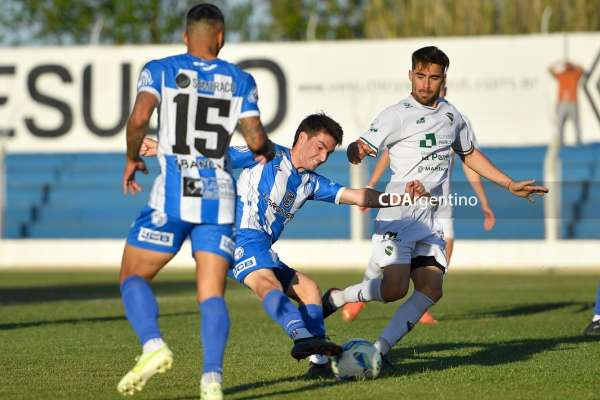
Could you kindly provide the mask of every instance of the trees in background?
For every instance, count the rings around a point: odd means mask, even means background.
[[[226,15],[228,39],[234,41],[324,40],[429,36],[455,36],[509,34],[523,34],[539,32],[584,31],[600,31],[600,0],[328,0],[216,0],[211,2],[221,7]],[[198,1],[176,0],[3,0],[0,15],[0,43],[11,45],[34,44],[86,44],[90,43],[111,44],[179,43],[186,10]]]

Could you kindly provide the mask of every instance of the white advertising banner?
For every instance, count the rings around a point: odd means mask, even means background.
[[[584,141],[600,140],[600,64],[597,60],[600,49],[600,33],[479,37],[471,38],[422,38],[402,40],[237,44],[227,44],[220,56],[229,61],[238,63],[254,75],[257,81],[263,121],[275,141],[290,146],[297,125],[306,114],[324,110],[343,125],[346,133],[345,144],[354,140],[385,107],[407,96],[410,91],[408,76],[412,51],[425,45],[437,45],[451,57],[448,75],[448,99],[471,118],[481,145],[515,145],[546,144],[555,132],[554,114],[557,84],[547,71],[548,66],[566,56],[589,72],[585,89],[582,81],[579,90],[580,112]],[[61,151],[123,151],[125,145],[124,130],[127,117],[134,101],[137,76],[144,63],[150,60],[184,52],[184,46],[163,46],[0,48],[0,134],[10,152]],[[568,126],[567,144],[573,141],[572,127]]]

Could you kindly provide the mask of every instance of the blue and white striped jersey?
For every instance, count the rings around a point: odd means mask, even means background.
[[[229,156],[232,168],[244,168],[237,181],[236,225],[238,234],[242,234],[244,229],[257,230],[263,232],[271,239],[271,243],[276,243],[286,224],[294,218],[294,214],[302,207],[306,200],[316,200],[334,203],[339,203],[340,196],[344,188],[340,185],[312,171],[299,172],[292,164],[290,150],[282,146],[276,145],[276,153],[274,158],[263,165],[255,162],[251,152],[245,147],[230,147]]]
[[[158,115],[159,122],[157,155],[162,173],[155,179],[148,205],[167,214],[192,223],[214,223],[223,224],[234,223],[235,193],[234,181],[225,162],[229,141],[239,119],[259,115],[257,89],[253,77],[236,66],[221,59],[205,60],[187,54],[182,54],[148,62],[143,69],[138,80],[138,92],[149,92],[159,100]]]

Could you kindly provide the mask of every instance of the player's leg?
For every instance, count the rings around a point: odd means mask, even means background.
[[[257,296],[261,301],[266,312],[273,321],[275,321],[294,342],[291,353],[292,357],[299,359],[306,358],[312,354],[335,355],[341,353],[341,348],[335,344],[323,338],[313,335],[308,328],[301,312],[292,302],[288,296],[284,293],[283,288],[272,269],[268,268],[261,268],[250,272],[244,279],[244,284],[250,288]]]
[[[407,293],[410,279],[410,263],[412,251],[415,243],[407,240],[400,241],[396,232],[387,232],[383,234],[374,234],[372,238],[373,250],[372,257],[375,263],[384,267],[382,277],[370,279],[348,287],[342,290],[332,288],[325,292],[323,299],[324,314],[325,318],[347,303],[377,301],[385,303],[395,301],[404,297]]]
[[[228,269],[233,259],[233,254],[232,225],[202,224],[194,227],[191,232],[192,249],[196,264],[197,299],[200,315],[200,335],[203,351],[203,367],[201,381],[201,400],[217,400],[222,399],[223,362],[230,326],[228,311],[224,298],[226,277]]]
[[[366,305],[366,302],[352,302],[344,305],[342,311],[342,319],[348,322],[350,322],[357,318],[359,314],[363,309]],[[363,276],[363,282],[372,279],[382,278],[383,274],[382,268],[378,265],[372,257],[368,261],[367,267]]]
[[[594,311],[594,315],[591,322],[586,328],[583,333],[586,335],[600,335],[600,284],[597,289],[596,299]]]
[[[442,285],[444,272],[447,267],[447,262],[445,257],[443,240],[436,235],[432,235],[424,240],[416,243],[414,251],[415,256],[411,261],[411,276],[414,283],[415,289],[410,297],[397,309],[385,328],[375,345],[384,356],[401,338],[407,334],[426,311],[442,297]]]
[[[281,263],[283,268],[273,270],[282,285],[286,294],[298,303],[298,308],[305,324],[310,333],[316,337],[325,338],[326,332],[323,316],[323,310],[321,302],[321,291],[317,283],[309,277]],[[309,367],[306,374],[307,378],[332,378],[333,374],[329,357],[321,354],[312,354],[309,358]]]
[[[121,379],[117,387],[119,392],[123,394],[134,394],[136,390],[141,391],[148,379],[158,372],[163,372],[169,369],[172,363],[172,354],[168,347],[163,340],[158,323],[158,305],[149,283],[162,267],[170,261],[179,249],[188,232],[187,224],[175,219],[171,220],[164,214],[158,211],[145,207],[131,229],[127,241],[123,255],[120,274],[120,285],[122,301],[127,317],[142,346],[142,353],[133,369]]]

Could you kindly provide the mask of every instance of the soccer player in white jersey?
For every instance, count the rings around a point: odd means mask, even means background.
[[[495,224],[495,216],[491,208],[479,175],[462,163],[462,167],[466,177],[478,199],[481,210],[483,214],[483,226],[486,231],[491,230]],[[452,256],[454,241],[454,229],[453,212],[452,207],[449,202],[439,205],[436,214],[442,228],[445,245],[446,258],[449,265]],[[368,182],[367,187],[375,188],[380,179],[390,164],[389,150],[385,149],[381,155],[374,168],[371,177]],[[342,311],[342,318],[349,322],[354,320],[367,303],[361,302],[345,304]],[[382,271],[372,258],[370,258],[362,280],[368,280],[374,278],[381,277]],[[474,144],[475,148],[479,148],[471,123],[463,113],[462,115],[469,133],[469,140]],[[438,323],[428,310],[427,310],[419,320],[420,323],[429,324],[434,324]],[[451,196],[450,186],[451,176],[443,184],[443,191],[445,197]],[[446,98],[447,88],[445,85],[440,92],[440,97]],[[449,175],[453,168],[455,157],[452,157],[449,169]],[[361,212],[369,209],[361,208]]]
[[[265,164],[259,164],[249,156],[249,152],[234,147],[229,151],[233,168],[244,168],[237,181],[236,245],[231,273],[236,280],[250,288],[261,301],[266,312],[288,335],[294,342],[291,353],[294,358],[301,359],[315,354],[326,355],[335,355],[342,351],[340,347],[326,339],[320,290],[313,280],[289,267],[279,259],[271,247],[279,238],[286,224],[290,223],[299,209],[309,200],[373,207],[386,207],[389,203],[389,195],[368,188],[358,189],[345,188],[314,172],[342,142],[343,132],[339,124],[325,114],[313,114],[305,118],[296,130],[292,149],[276,145],[276,156]],[[424,186],[417,181],[407,182],[405,195],[414,198],[425,194]],[[311,359],[312,364],[327,363],[327,358],[318,357]],[[299,307],[294,306],[289,297],[298,301]]]
[[[389,149],[392,177],[385,191],[397,191],[409,181],[419,179],[434,199],[443,196],[443,184],[448,178],[450,160],[456,151],[469,168],[520,197],[527,198],[534,194],[542,195],[548,192],[547,188],[534,185],[534,180],[516,182],[495,167],[469,139],[467,127],[459,111],[438,95],[445,82],[449,59],[438,47],[430,46],[415,51],[412,56],[412,68],[409,72],[412,90],[409,97],[385,109],[372,123],[369,129],[359,139],[348,146],[347,153],[350,162],[359,164],[366,155],[374,156],[385,148]],[[375,231],[372,237],[374,261],[383,269],[383,277],[368,280],[341,290],[329,289],[323,296],[324,316],[328,316],[346,303],[361,301],[393,302],[402,298],[407,294],[411,277],[414,283],[414,292],[396,311],[374,345],[384,355],[410,330],[424,313],[442,297],[442,285],[447,263],[441,229],[435,215],[436,204],[431,200],[426,207],[421,204],[410,207],[387,208],[380,210],[375,222]]]
[[[274,145],[267,139],[260,121],[255,80],[233,64],[217,58],[224,43],[224,16],[215,5],[201,4],[191,8],[187,14],[184,38],[187,49],[186,53],[148,62],[140,74],[137,97],[127,127],[127,155],[122,184],[124,193],[136,194],[142,190],[135,180],[136,170],[147,173],[145,163],[138,155],[154,108],[159,110],[158,155],[161,172],[155,180],[148,203],[131,227],[123,255],[120,276],[122,300],[126,315],[142,346],[142,353],[133,369],[122,378],[117,387],[120,394],[131,395],[142,389],[148,379],[158,372],[164,372],[171,367],[173,356],[163,339],[158,325],[158,305],[149,283],[160,270],[176,255],[186,237],[191,239],[193,256],[196,262],[197,299],[201,316],[200,331],[203,347],[203,371],[201,381],[201,399],[218,400],[222,398],[222,375],[223,357],[229,330],[229,317],[223,297],[227,270],[232,259],[233,247],[232,232],[235,213],[235,187],[226,159],[230,136],[238,124],[257,162],[264,162],[274,156]]]

